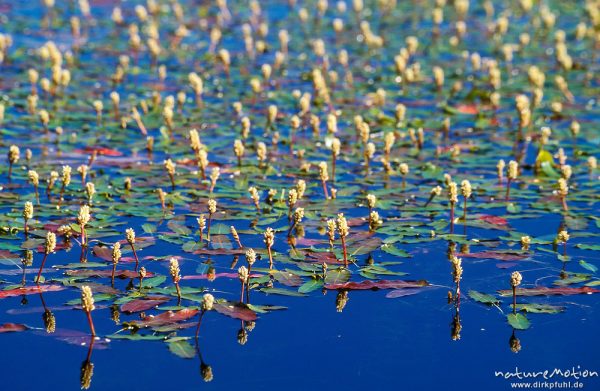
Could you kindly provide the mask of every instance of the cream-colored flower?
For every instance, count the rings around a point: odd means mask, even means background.
[[[91,288],[87,285],[83,285],[81,288],[81,302],[83,310],[89,313],[90,312],[95,309],[94,300]]]

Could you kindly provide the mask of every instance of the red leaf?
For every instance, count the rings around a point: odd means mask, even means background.
[[[490,215],[482,215],[478,217],[480,218],[479,219],[488,223],[498,225],[507,225],[508,221],[504,218],[498,216]]]
[[[240,255],[244,254],[248,250],[241,248],[228,249],[222,248],[218,248],[220,249],[202,249],[194,251],[193,254],[208,255]]]
[[[515,293],[519,296],[539,296],[562,295],[590,294],[600,292],[600,290],[590,287],[585,286],[581,287],[559,287],[551,288],[547,287],[525,288],[517,288]],[[499,293],[503,296],[512,296],[512,290],[500,290]]]
[[[459,257],[466,258],[489,259],[493,259],[505,261],[516,261],[525,259],[530,257],[526,254],[512,253],[508,252],[490,251],[481,251],[483,252],[469,253],[461,253],[456,255]]]
[[[348,282],[341,284],[331,284],[325,285],[325,289],[335,289],[358,290],[381,289],[391,289],[414,288],[420,288],[428,285],[427,281],[423,280],[415,281],[389,280],[384,280],[376,281],[366,280],[361,282]]]
[[[82,154],[85,153],[92,153],[96,151],[98,155],[111,156],[115,157],[117,156],[121,156],[124,154],[116,150],[104,147],[84,147],[86,148],[74,150],[76,151],[73,152]]]
[[[94,246],[92,249],[93,254],[97,257],[107,261],[112,262],[112,249],[108,247],[102,246]]]
[[[104,270],[82,269],[77,269],[75,270],[69,270],[65,273],[70,276],[85,277],[112,277],[112,270]],[[133,271],[129,270],[118,270],[114,273],[116,278],[136,278],[139,276],[138,272]],[[152,277],[153,273],[148,271],[146,277]]]
[[[305,254],[305,262],[314,262],[332,264],[341,264],[344,262],[336,258],[335,254],[328,252],[315,252],[308,250]]]
[[[22,324],[9,323],[5,323],[5,324],[0,325],[0,333],[13,332],[17,332],[24,331],[28,329],[28,327]]]
[[[229,317],[246,321],[253,321],[257,319],[256,313],[241,303],[236,303],[226,302],[224,303],[214,303],[213,308],[218,312]]]
[[[238,279],[239,277],[238,273],[229,273],[225,272],[223,273],[218,273],[214,274],[214,278],[233,278]],[[202,275],[186,275],[181,278],[184,280],[207,279],[209,279],[209,277],[206,273]],[[253,273],[248,277],[255,278],[256,278],[264,276],[263,274],[257,274]]]
[[[21,296],[22,295],[29,295],[43,292],[58,291],[63,290],[65,287],[58,285],[39,285],[41,286],[36,286],[22,287],[8,290],[0,291],[0,299],[4,298]]]
[[[121,311],[130,313],[144,311],[155,307],[161,304],[170,300],[170,298],[163,296],[148,296],[147,298],[141,299],[137,299],[124,304],[121,307]]]
[[[140,328],[145,327],[156,327],[175,323],[186,320],[195,316],[199,311],[195,309],[183,309],[175,312],[171,311],[168,311],[156,316],[149,315],[143,318],[142,320],[129,322],[129,324]]]
[[[467,114],[474,115],[478,114],[479,110],[477,106],[473,104],[460,104],[454,108],[460,113],[463,114]]]
[[[326,241],[324,240],[303,237],[297,239],[296,244],[298,246],[311,246],[320,245],[326,243]]]

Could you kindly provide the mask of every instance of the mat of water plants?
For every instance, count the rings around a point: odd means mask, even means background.
[[[0,341],[0,389],[251,389],[318,390],[576,388],[599,389],[600,231],[600,107],[600,3],[596,0],[562,1],[439,0],[265,1],[110,0],[32,1],[0,0]]]

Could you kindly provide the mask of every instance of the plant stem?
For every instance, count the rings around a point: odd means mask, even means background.
[[[132,249],[135,260],[136,262],[134,271],[135,270],[137,273],[139,262],[138,256],[135,248],[133,244],[134,243],[130,243],[130,245]]]
[[[91,333],[91,335],[95,337],[96,335],[96,334],[93,322],[90,311],[85,311],[86,313],[87,318]]]
[[[347,269],[348,266],[347,251],[345,237],[343,236],[341,236],[342,245],[343,249],[343,257],[344,265]]]
[[[326,183],[326,181],[322,181],[322,183],[324,194],[326,199],[329,199],[329,195]]]
[[[566,197],[561,197],[561,201],[563,209],[566,212],[568,212],[568,207],[566,201]]]
[[[116,263],[113,263],[113,266],[111,276],[111,286],[115,287],[114,286],[114,281],[116,269]]]
[[[212,217],[212,213],[210,213],[209,216],[207,227],[207,240],[210,244],[210,232]]]
[[[273,267],[273,260],[271,247],[270,246],[266,249],[268,250],[269,262],[269,268],[272,269]]]
[[[452,202],[450,204],[450,232],[451,234],[454,232],[454,228],[455,210],[455,204],[456,203]]]
[[[516,314],[516,287],[514,286],[512,287],[513,295],[513,314]]]
[[[336,155],[334,154],[332,154],[332,182],[335,183],[336,171]]]
[[[39,270],[36,280],[36,283],[40,284],[39,283],[39,282],[43,268],[47,258],[48,254],[49,253],[45,253]]]
[[[81,236],[82,240],[81,243],[82,247],[86,245],[86,237],[85,226],[83,225],[80,226],[81,230]]]

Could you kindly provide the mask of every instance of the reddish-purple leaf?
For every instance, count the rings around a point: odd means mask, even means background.
[[[102,246],[94,246],[92,249],[93,254],[97,257],[107,261],[112,262],[112,249],[108,247]]]
[[[153,308],[170,300],[170,297],[160,296],[149,296],[145,298],[133,300],[122,305],[121,307],[121,311],[130,313],[144,311]]]
[[[317,262],[321,264],[323,263],[332,264],[343,264],[343,261],[336,258],[335,254],[328,252],[315,252],[308,250],[305,253],[305,262]]]
[[[5,324],[0,325],[0,333],[13,332],[17,332],[24,331],[28,329],[28,327],[22,324],[9,323],[5,323]]]
[[[596,293],[600,292],[600,290],[586,286],[581,287],[555,287],[551,288],[547,287],[525,288],[517,288],[515,293],[519,296],[538,296],[561,295],[566,295],[589,294]],[[512,290],[501,290],[497,292],[499,292],[501,296],[509,296],[513,295]]]
[[[83,269],[77,269],[75,270],[69,270],[65,273],[70,276],[85,277],[112,277],[112,270],[105,270]],[[136,278],[140,275],[137,272],[129,270],[118,270],[114,273],[116,278]],[[148,271],[146,277],[152,277],[153,273]]]
[[[238,273],[229,273],[226,272],[222,273],[217,273],[210,277],[212,278],[214,276],[215,280],[217,278],[233,278],[238,279],[239,277]],[[207,279],[209,279],[209,277],[206,273],[202,275],[186,275],[181,278],[184,280]],[[264,275],[262,274],[258,274],[252,273],[249,277],[254,278],[262,277]]]
[[[382,289],[392,289],[415,288],[423,287],[428,285],[427,281],[423,280],[415,281],[389,280],[384,280],[376,281],[366,280],[359,282],[348,282],[341,284],[331,284],[325,285],[325,289],[334,289],[357,290]]]
[[[0,292],[0,299],[10,297],[15,297],[23,295],[28,295],[40,293],[42,292],[59,291],[64,289],[64,287],[59,285],[42,285],[38,286],[31,286],[23,287],[1,291]]]
[[[279,282],[284,285],[293,287],[297,287],[301,285],[302,285],[302,279],[298,276],[292,273],[290,273],[286,271],[280,271],[273,273],[273,277]]]
[[[245,305],[241,303],[223,302],[225,303],[214,303],[213,308],[218,312],[229,317],[246,321],[253,321],[257,319],[256,313]]]
[[[488,223],[496,225],[501,225],[503,226],[508,224],[508,221],[504,218],[498,216],[490,215],[481,215],[480,214],[479,219]]]
[[[140,328],[145,327],[156,327],[175,323],[186,320],[190,318],[195,316],[199,311],[195,309],[184,309],[175,312],[171,311],[168,311],[156,316],[150,315],[145,317],[138,321],[129,322],[129,324]]]
[[[194,251],[193,254],[208,255],[240,255],[244,254],[248,250],[241,248],[227,249],[223,248],[219,248],[217,249],[202,249]]]
[[[468,253],[463,253],[457,254],[458,257],[467,258],[488,259],[492,259],[506,261],[514,261],[523,260],[529,258],[529,255],[525,254],[507,252],[491,251],[480,251],[482,252]]]

